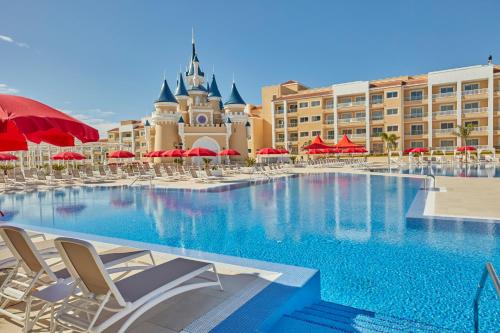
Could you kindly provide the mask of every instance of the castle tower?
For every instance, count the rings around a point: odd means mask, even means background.
[[[178,107],[178,103],[171,91],[166,80],[164,80],[159,97],[154,104],[155,110],[152,116],[152,120],[155,126],[155,139],[154,150],[165,150],[172,149],[179,141],[177,126],[177,122],[180,114],[177,111]]]
[[[224,104],[225,110],[226,125],[230,133],[229,144],[230,148],[237,150],[244,158],[248,156],[247,134],[247,130],[246,126],[248,121],[248,117],[244,111],[246,106],[246,104],[239,93],[234,82],[233,82],[230,95]]]
[[[209,87],[208,96],[208,100],[211,106],[214,111],[214,122],[217,123],[222,123],[222,118],[223,107],[221,107],[221,103],[222,97],[219,91],[215,76],[213,73],[211,83]]]
[[[181,72],[179,72],[177,80],[177,84],[175,92],[175,98],[176,98],[179,105],[178,110],[180,114],[184,119],[185,122],[189,122],[188,104],[189,96],[188,92],[184,83],[184,81],[183,76]]]

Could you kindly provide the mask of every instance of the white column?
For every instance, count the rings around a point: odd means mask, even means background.
[[[433,147],[433,92],[433,86],[429,82],[428,87],[428,105],[427,109],[428,115],[428,147],[429,149]]]
[[[334,91],[333,95],[333,99],[334,123],[334,143],[336,144],[338,141],[338,135],[339,137],[338,128],[338,107],[337,109],[338,102],[338,98]]]
[[[370,127],[370,118],[369,99],[369,91],[365,91],[365,123],[366,133],[365,137],[366,139],[365,144],[366,148],[370,153],[371,149],[370,138],[371,138]]]
[[[271,102],[271,112],[272,118],[271,122],[272,128],[272,147],[275,147],[276,134],[275,132],[276,128],[275,119],[275,101]]]
[[[283,109],[284,107],[284,144],[286,149],[289,149],[288,144],[288,104],[286,100],[284,100]]]
[[[456,91],[457,97],[457,126],[462,125],[462,81],[457,81],[457,93]],[[462,144],[466,144],[461,142],[461,138],[457,136],[457,146],[462,146]]]
[[[492,149],[493,149],[494,145],[494,136],[493,138],[494,130],[494,83],[493,70],[493,66],[491,66],[491,72],[488,79],[488,147]]]

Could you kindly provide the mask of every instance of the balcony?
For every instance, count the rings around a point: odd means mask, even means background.
[[[378,98],[380,99],[371,99],[370,101],[370,105],[379,105],[384,103],[384,99],[382,98]]]
[[[276,115],[283,114],[284,114],[284,110],[282,109],[279,109],[275,110],[275,112]]]
[[[408,136],[419,136],[426,135],[427,133],[427,131],[423,130],[412,130],[412,132],[411,130],[409,134],[408,132]]]
[[[463,114],[467,114],[482,113],[488,112],[488,108],[487,107],[484,107],[480,108],[476,108],[464,109],[462,110]]]
[[[330,125],[334,124],[334,119],[326,119],[324,122],[324,124]]]
[[[296,113],[297,112],[297,108],[291,108],[286,112],[291,113]]]
[[[438,147],[433,147],[433,150],[437,150],[445,152],[450,152],[455,150],[456,148],[456,146],[436,146]]]
[[[427,100],[427,96],[425,95],[421,95],[423,96],[417,96],[419,97],[413,96],[405,96],[405,103],[408,104],[420,104],[424,102],[424,100]]]
[[[298,123],[294,122],[296,123],[292,123],[288,124],[288,127],[293,128],[297,127],[298,125]]]
[[[421,112],[423,113],[411,113],[405,114],[404,118],[407,119],[415,119],[427,117],[427,113],[425,112]]]
[[[350,139],[365,139],[366,137],[366,133],[355,133],[353,134],[345,133]],[[338,135],[338,139],[341,139],[344,135],[344,133],[343,133]]]
[[[337,105],[338,108],[343,108],[357,106],[365,106],[365,100],[361,101],[354,101],[339,103]]]
[[[373,121],[382,121],[384,120],[384,116],[382,115],[380,116],[372,116],[371,119]]]
[[[365,121],[365,117],[356,117],[354,118],[347,118],[339,119],[338,122],[341,123],[345,124],[346,123],[356,123],[363,122]]]
[[[284,128],[284,124],[276,124],[276,128],[279,129]]]
[[[433,129],[433,133],[437,136],[454,135],[455,135],[456,131],[456,128],[448,128],[444,129]]]
[[[462,91],[462,96],[479,95],[483,94],[487,94],[488,93],[488,89],[486,88],[481,89],[467,90]]]
[[[456,91],[452,91],[454,92],[441,93],[433,94],[432,96],[433,100],[447,98],[451,98],[456,96]]]
[[[443,110],[439,111],[434,111],[433,114],[434,117],[439,116],[456,116],[457,114],[457,110]]]
[[[285,137],[279,137],[274,140],[278,143],[283,143],[285,141],[284,138]]]
[[[483,133],[488,131],[488,126],[478,126],[473,128],[472,133]]]

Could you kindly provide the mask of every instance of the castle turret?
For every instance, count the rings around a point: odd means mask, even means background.
[[[215,77],[215,75],[212,75],[212,78],[208,93],[208,100],[211,106],[214,111],[214,119],[215,123],[220,123],[222,122],[222,118],[223,108],[221,100],[222,100]]]
[[[154,150],[164,150],[171,149],[179,141],[177,127],[178,111],[177,113],[178,104],[177,100],[172,93],[166,80],[164,80],[158,99],[154,103],[155,110],[152,115],[152,121],[155,126],[155,139]]]
[[[248,121],[248,117],[244,111],[246,105],[243,99],[239,93],[234,82],[233,82],[230,95],[224,104],[225,110],[225,115],[226,123],[232,132],[229,140],[229,144],[231,148],[235,149],[241,153],[244,158],[248,155],[247,130],[245,125]]]
[[[190,61],[189,67],[186,73],[186,78],[189,86],[196,86],[204,84],[205,80],[204,76],[204,72],[201,69],[198,57],[196,51],[195,43],[194,38],[194,34],[193,32],[192,43],[192,53]]]
[[[188,114],[188,105],[189,95],[185,85],[184,82],[183,76],[181,72],[179,72],[177,80],[177,84],[175,92],[175,96],[179,104],[179,106],[178,110],[181,114],[189,123]]]

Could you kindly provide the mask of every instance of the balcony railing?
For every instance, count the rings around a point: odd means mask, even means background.
[[[411,113],[405,114],[405,119],[411,119],[418,118],[422,118],[427,116],[427,113],[425,112],[421,112],[423,113]]]
[[[352,134],[346,133],[347,136],[352,139],[361,139],[366,137],[366,133],[354,133]],[[344,135],[343,133],[338,135],[338,139],[341,139]]]
[[[457,110],[440,110],[442,111],[437,111],[433,112],[433,116],[448,116],[448,115],[452,116],[457,114]]]
[[[354,118],[342,118],[338,120],[340,124],[341,123],[352,123],[363,122],[365,121],[365,117],[356,117]]]
[[[454,151],[456,148],[456,146],[436,146],[438,147],[434,147],[433,150],[438,150],[447,152],[452,151]]]
[[[365,100],[361,101],[354,101],[338,103],[337,106],[338,108],[342,108],[354,106],[364,106],[365,104]]]
[[[427,96],[425,95],[421,95],[423,96],[406,96],[405,99],[406,102],[413,102],[417,103],[421,102],[426,99],[427,99]]]
[[[462,91],[462,95],[464,96],[473,95],[486,94],[488,93],[488,89],[486,88],[481,89],[467,90]]]
[[[382,132],[372,132],[371,136],[374,137],[380,137],[382,134]]]
[[[290,136],[289,140],[293,142],[298,141],[298,136]]]
[[[328,125],[333,124],[334,124],[334,119],[326,119],[324,123],[325,124],[330,124]]]
[[[284,112],[284,110],[282,109],[277,109],[276,111],[275,109],[275,114],[283,114]]]
[[[285,141],[284,138],[276,138],[276,142],[279,142],[280,143]]]
[[[290,108],[289,110],[288,108],[288,113],[296,113],[297,112],[297,108]]]
[[[456,132],[456,128],[448,128],[444,129],[433,129],[433,133],[437,135],[441,135],[454,134]]]
[[[382,115],[380,116],[373,116],[372,115],[371,120],[374,121],[384,120],[384,116]]]
[[[473,132],[484,132],[488,131],[488,126],[476,126],[478,127],[474,127],[472,131]]]
[[[384,101],[384,99],[382,98],[378,99],[371,99],[370,102],[371,105],[382,104]]]
[[[454,92],[439,93],[435,94],[432,95],[433,99],[448,98],[457,96],[456,95],[456,91],[452,91]]]
[[[279,129],[280,128],[284,128],[284,124],[276,124],[276,128]]]
[[[291,123],[287,125],[289,126],[287,127],[294,128],[298,126],[298,123]]]
[[[412,130],[414,131],[410,131],[409,136],[418,136],[427,134],[427,132],[423,130]]]
[[[480,108],[474,108],[464,109],[461,111],[465,114],[475,113],[479,113],[488,112],[488,108],[487,107],[484,107]]]

